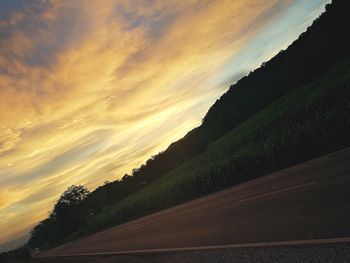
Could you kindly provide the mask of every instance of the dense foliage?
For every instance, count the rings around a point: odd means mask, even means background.
[[[340,29],[348,24],[347,12],[350,6],[349,1],[335,0],[318,20],[287,49],[235,84],[214,104],[205,117],[201,126],[191,131],[182,139],[174,143],[165,151],[152,158],[139,168],[134,169],[131,176],[125,175],[122,180],[105,184],[89,194],[80,187],[77,195],[64,193],[56,204],[50,216],[33,229],[29,245],[33,247],[49,248],[88,233],[100,230],[148,213],[236,184],[349,145],[350,81],[350,41]],[[70,201],[66,202],[66,196]]]
[[[85,205],[84,201],[89,194],[88,188],[80,185],[78,186],[71,186],[63,193],[55,204],[53,209],[48,218],[39,223],[32,231],[30,240],[28,244],[33,248],[47,248],[64,242],[64,237],[78,230],[81,226],[85,224],[91,214],[91,209]]]

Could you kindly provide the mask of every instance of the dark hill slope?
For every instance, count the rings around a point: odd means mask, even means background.
[[[192,130],[182,139],[170,145],[166,151],[158,155],[134,173],[135,180],[148,181],[158,177],[192,157],[204,151],[209,144],[238,125],[246,119],[280,97],[301,85],[311,81],[320,76],[330,67],[349,56],[350,52],[350,40],[345,29],[349,23],[348,14],[350,5],[349,1],[337,0],[332,5],[328,5],[326,13],[316,20],[310,28],[303,34],[285,51],[281,52],[263,66],[243,78],[230,88],[208,111],[201,126]]]
[[[311,82],[324,73],[328,69],[350,56],[350,41],[346,29],[349,24],[349,18],[350,2],[343,0],[334,0],[332,4],[326,5],[326,12],[319,17],[308,30],[304,33],[286,50],[282,51],[268,62],[236,83],[210,108],[203,121],[202,125],[189,132],[185,137],[169,146],[167,150],[150,159],[138,169],[134,169],[131,177],[126,175],[122,182],[117,182],[98,188],[89,198],[91,205],[97,209],[102,208],[101,203],[110,204],[118,201],[127,195],[143,187],[146,182],[151,182],[197,155],[205,151],[206,147],[211,143],[240,124],[245,120],[282,96],[304,84]]]
[[[308,83],[322,75],[326,70],[346,57],[349,57],[350,51],[350,39],[344,29],[350,22],[348,18],[350,6],[349,1],[340,0],[331,5],[327,6],[327,12],[314,22],[312,26],[303,34],[285,51],[281,52],[261,67],[240,80],[234,85],[213,105],[205,116],[203,124],[198,128],[194,130],[183,139],[169,147],[168,151],[181,152],[180,156],[186,156],[203,150],[211,142],[238,125],[252,115],[291,90],[298,88],[302,84]]]

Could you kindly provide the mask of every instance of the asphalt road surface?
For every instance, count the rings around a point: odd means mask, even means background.
[[[315,247],[311,247],[315,240],[322,240],[318,243],[328,243],[342,241],[341,245],[330,245],[330,247],[318,247],[329,257],[335,259],[331,254],[338,250],[337,255],[350,257],[349,248],[344,242],[350,240],[350,195],[350,148],[315,159],[240,185],[130,222],[107,230],[45,252],[40,253],[41,261],[46,258],[52,260],[66,256],[85,257],[84,262],[88,262],[86,256],[117,255],[121,253],[120,257],[143,254],[148,256],[168,252],[180,254],[187,250],[202,251],[201,255],[212,252],[206,251],[213,249],[217,251],[224,249],[248,250],[256,256],[259,251],[265,252],[267,246],[272,252],[275,246],[281,245],[286,246],[282,250],[294,253],[296,242],[292,248],[287,246],[292,241],[304,240],[307,245],[305,249],[313,255]],[[251,243],[256,245],[249,249]],[[107,262],[120,262],[115,260]],[[96,260],[91,262],[100,262]]]

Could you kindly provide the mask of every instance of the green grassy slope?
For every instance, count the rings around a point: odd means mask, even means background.
[[[350,130],[350,61],[346,61],[331,69],[322,77],[289,93],[259,112],[225,135],[210,145],[204,153],[192,160],[186,163],[105,211],[91,220],[88,226],[89,231],[94,231],[126,221],[209,193],[271,172],[338,149],[350,144],[349,134]]]

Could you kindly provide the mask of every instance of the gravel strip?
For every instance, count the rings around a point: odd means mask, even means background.
[[[192,263],[196,262],[205,263],[224,263],[228,262],[243,263],[252,262],[271,263],[275,262],[282,263],[302,263],[307,262],[324,263],[343,263],[350,262],[350,244],[337,244],[335,245],[309,246],[291,247],[277,247],[255,248],[245,248],[223,249],[200,251],[192,251],[172,253],[151,254],[133,255],[106,256],[90,257],[81,257],[37,259],[33,260],[33,263],[81,263],[117,263],[122,262],[129,263],[177,263],[181,262],[186,263]]]

